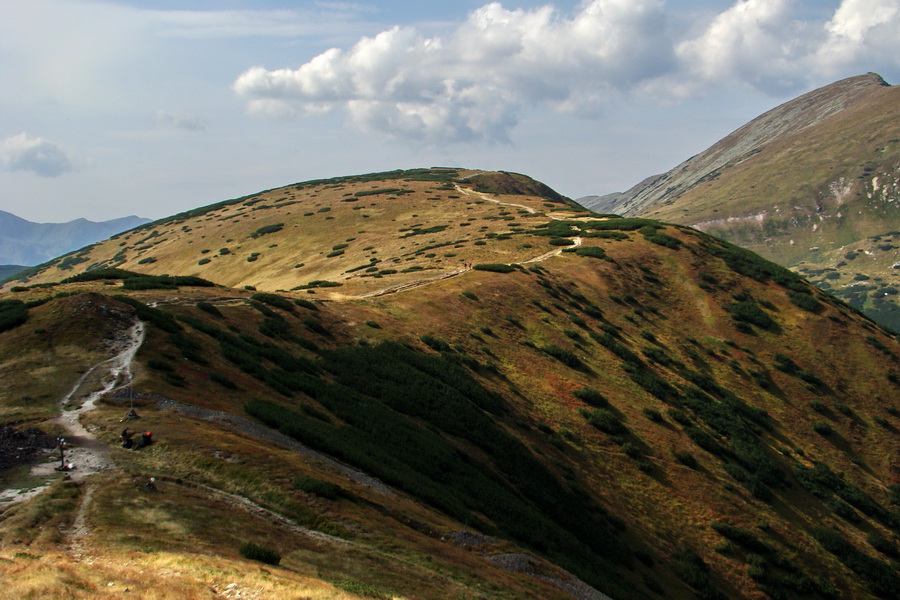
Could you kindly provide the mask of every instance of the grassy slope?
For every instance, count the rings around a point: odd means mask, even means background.
[[[844,291],[856,273],[882,279],[885,285],[895,284],[898,276],[892,266],[897,262],[897,250],[879,250],[875,237],[900,230],[900,174],[897,169],[900,158],[900,87],[876,87],[867,98],[823,122],[775,142],[751,158],[716,173],[714,177],[677,198],[645,212],[644,216],[695,226],[747,248],[788,267],[835,268],[842,278],[832,282],[832,292]],[[883,259],[851,263],[842,256],[862,245]],[[854,300],[855,307],[877,310],[875,295]],[[897,313],[896,299],[888,298],[893,313]],[[880,321],[893,324],[898,321],[895,315]],[[853,295],[841,293],[849,300]]]
[[[506,413],[493,416],[500,430],[532,449],[534,458],[568,489],[583,490],[583,501],[622,520],[627,526],[615,544],[638,556],[627,569],[612,565],[598,580],[641,597],[655,597],[653,581],[671,597],[691,597],[675,556],[681,543],[692,547],[712,569],[713,583],[731,596],[756,593],[748,556],[741,548],[712,550],[725,539],[708,526],[717,519],[753,532],[811,576],[826,573],[840,597],[866,597],[864,583],[811,539],[810,529],[827,524],[870,554],[864,535],[875,531],[891,536],[878,519],[863,515],[855,524],[834,515],[832,506],[801,489],[790,472],[822,460],[888,508],[886,486],[896,483],[895,458],[900,452],[896,396],[898,343],[854,312],[819,295],[818,313],[800,310],[790,301],[788,290],[763,276],[759,282],[739,275],[712,252],[723,252],[717,242],[670,226],[664,231],[685,245],[673,249],[650,243],[646,235],[632,230],[624,240],[585,238],[585,244],[604,248],[611,261],[568,253],[508,274],[474,271],[412,291],[360,301],[324,303],[315,311],[296,305],[291,313],[271,306],[287,325],[281,338],[267,338],[294,356],[322,363],[308,343],[324,348],[358,348],[395,340],[435,357],[421,337],[449,343],[448,360],[472,365],[472,380],[503,397]],[[225,572],[240,562],[235,549],[244,538],[279,548],[285,558],[272,581],[284,586],[300,575],[419,597],[552,597],[554,587],[492,567],[473,552],[441,540],[465,526],[405,495],[389,496],[350,480],[342,472],[210,422],[156,409],[155,401],[142,398],[137,407],[161,442],[143,453],[114,451],[123,473],[115,475],[95,495],[88,517],[95,529],[88,542],[107,564],[123,569],[122,556],[150,562],[159,574],[171,552]],[[702,374],[771,417],[771,430],[754,433],[771,462],[788,475],[792,487],[771,489],[772,501],[761,501],[724,469],[732,460],[699,449],[669,409],[679,409],[694,427],[729,445],[697,411],[676,396],[655,397],[629,376],[623,360],[598,341],[608,331],[666,383],[683,386],[691,373]],[[193,343],[201,362],[186,360],[168,333],[152,326],[138,358],[138,391],[163,395],[185,403],[241,415],[246,401],[262,398],[295,411],[330,415],[328,421],[348,424],[322,402],[299,392],[286,396],[225,360],[220,342],[184,323],[181,335]],[[245,302],[250,293],[228,289],[186,288],[178,292],[140,291],[130,295],[147,302],[178,298],[165,312],[197,319],[203,324],[267,340],[258,330],[266,316]],[[313,541],[250,519],[228,504],[167,479],[160,502],[136,494],[140,477],[153,474],[197,482],[247,497],[305,525],[350,540],[350,547]],[[11,571],[33,559],[12,556],[17,549],[52,556],[62,538],[36,535],[40,523],[70,521],[78,502],[64,498],[51,508],[30,505],[14,509],[0,525]],[[69,323],[65,307],[117,306],[101,297],[72,296],[32,308],[30,322],[0,335],[5,365],[28,356],[36,364],[47,357],[42,345],[52,314]],[[549,248],[546,237],[525,235],[458,250],[463,261],[509,260],[503,252],[539,254]],[[586,385],[600,392],[628,432],[611,436],[588,424],[583,412],[592,408],[572,393]],[[410,415],[403,422],[439,434],[447,446],[492,470],[500,468],[476,442]],[[738,294],[752,295],[777,325],[738,332],[727,310]],[[114,445],[124,407],[112,401],[87,417],[101,439]],[[331,482],[346,490],[350,498],[324,499],[299,490],[294,481],[299,474]],[[61,291],[121,292],[100,282],[20,292],[14,297],[31,300]],[[773,367],[780,352],[822,380],[815,385]],[[220,306],[221,318],[195,308],[195,300],[240,299]],[[540,348],[568,349],[580,362],[569,366]],[[171,364],[184,384],[151,367],[151,359]],[[675,460],[674,451],[690,452],[699,463],[695,470]],[[505,542],[482,548],[491,555],[514,550],[517,545]],[[225,389],[209,377],[225,373],[239,389]],[[826,438],[812,429],[817,422],[828,422],[834,432]],[[501,209],[459,200],[460,207]],[[7,395],[2,406],[15,412],[14,399]],[[661,422],[649,419],[645,410],[659,411]],[[191,572],[192,586],[209,576]],[[309,321],[321,324],[324,335],[310,330]],[[511,483],[510,474],[497,471],[497,480]],[[387,275],[374,283],[385,287],[393,282]],[[60,376],[60,388],[77,376]],[[817,401],[824,405],[824,415],[809,404]]]

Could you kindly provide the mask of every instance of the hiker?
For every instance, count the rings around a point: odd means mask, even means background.
[[[148,481],[144,486],[144,490],[150,492],[156,492],[159,490],[156,486],[155,481],[156,481],[154,477],[150,477]]]
[[[143,433],[140,440],[134,445],[133,450],[139,450],[144,447],[148,446],[152,444],[152,432],[148,431]]]
[[[127,426],[122,432],[120,436],[121,443],[123,448],[130,449],[134,444],[132,437],[133,437],[133,433],[128,431]]]
[[[60,453],[60,458],[61,462],[59,470],[66,470],[65,459],[65,440],[63,436],[58,436],[57,441]]]

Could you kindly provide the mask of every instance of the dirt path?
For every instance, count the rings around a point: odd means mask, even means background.
[[[473,269],[467,267],[439,275],[435,277],[426,279],[420,279],[413,281],[400,284],[354,296],[343,296],[338,299],[360,299],[377,297],[418,288],[439,281],[455,277]]]
[[[264,440],[281,446],[306,457],[326,464],[338,470],[351,479],[369,488],[374,489],[386,495],[393,495],[397,494],[391,488],[378,480],[362,472],[352,468],[320,452],[316,451],[277,431],[250,420],[225,412],[206,409],[181,403],[171,399],[160,396],[141,395],[142,397],[156,399],[158,409],[163,410],[173,410],[185,415],[224,425],[258,439]]]
[[[292,532],[318,541],[347,546],[354,545],[364,549],[363,544],[354,544],[347,540],[301,526],[290,519],[278,513],[268,509],[242,496],[234,494],[212,487],[198,483],[166,476],[160,476],[155,478],[158,485],[165,483],[200,490],[209,496],[237,508],[266,520]]]
[[[342,301],[355,300],[378,297],[418,288],[433,283],[461,275],[473,269],[469,267],[448,272],[431,278],[420,279],[357,295],[333,294],[330,299],[334,301]],[[532,214],[537,212],[534,208],[520,204],[499,201],[484,194],[463,188],[456,183],[456,190],[467,195],[473,195],[481,199],[498,204],[523,209]],[[562,247],[521,262],[520,264],[529,264],[541,262],[561,254],[566,247]],[[582,237],[574,237],[574,246],[580,246],[582,242]]]
[[[550,258],[561,254],[566,248],[569,248],[573,246],[566,246],[548,252],[537,257],[525,261],[521,264],[528,264],[541,262]],[[573,239],[575,247],[582,245],[583,241],[581,237],[574,237]]]
[[[62,457],[58,451],[52,451],[50,461],[33,466],[30,473],[31,479],[43,482],[28,489],[8,489],[0,493],[0,503],[7,505],[29,499],[41,493],[58,477],[62,465],[72,465],[65,472],[72,480],[81,481],[93,474],[114,469],[115,465],[110,456],[108,445],[99,440],[80,423],[80,415],[95,409],[97,400],[114,389],[127,386],[131,381],[130,363],[144,339],[144,324],[136,319],[132,327],[113,340],[110,348],[113,356],[96,364],[81,376],[70,390],[60,401],[61,415],[50,421],[64,429],[65,451]]]
[[[468,195],[472,195],[484,200],[506,206],[510,206],[520,208],[525,210],[532,214],[536,214],[537,210],[531,207],[524,205],[500,201],[482,193],[470,189],[462,188],[459,184],[455,184],[455,187],[458,192]]]

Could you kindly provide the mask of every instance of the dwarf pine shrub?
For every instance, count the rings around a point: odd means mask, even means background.
[[[276,551],[256,544],[251,542],[245,542],[240,546],[239,551],[244,558],[257,561],[274,566],[279,564],[282,556]]]

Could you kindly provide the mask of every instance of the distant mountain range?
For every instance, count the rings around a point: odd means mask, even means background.
[[[879,75],[871,73],[836,82],[772,109],[666,173],[649,177],[626,192],[578,199],[581,204],[598,212],[655,218],[692,226],[747,248],[807,276],[811,281],[850,302],[883,324],[900,330],[900,245],[900,87],[888,85]]]
[[[0,211],[0,265],[36,265],[71,251],[148,222],[149,220],[135,216],[131,216],[100,222],[94,222],[83,218],[64,223],[35,223],[4,211]]]

